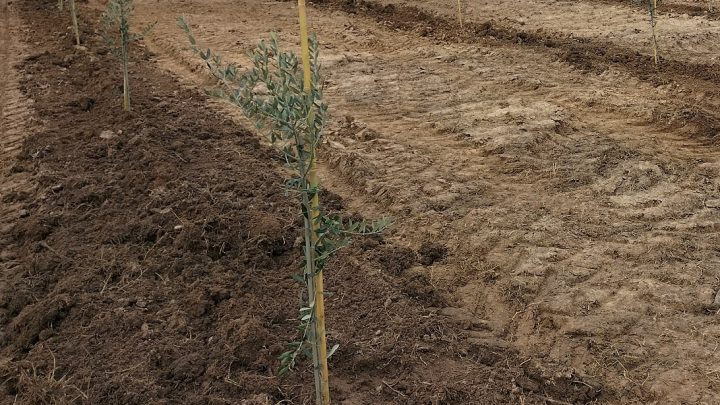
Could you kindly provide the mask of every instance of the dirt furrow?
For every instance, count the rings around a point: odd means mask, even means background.
[[[717,4],[711,4],[712,0],[706,0],[707,4],[701,4],[685,2],[662,1],[658,2],[657,7],[659,13],[672,13],[687,14],[690,16],[699,16],[714,20],[720,19],[720,12]],[[602,3],[614,5],[619,5],[641,9],[644,11],[648,10],[647,0],[636,1],[630,0],[598,0]],[[597,3],[599,1],[593,0],[586,2],[591,3]],[[578,0],[582,2],[587,0]]]
[[[400,2],[368,0],[357,0],[353,2],[338,0],[323,0],[317,2],[319,6],[328,5],[352,13],[361,13],[372,17],[384,24],[389,24],[394,28],[413,31],[423,36],[455,42],[488,44],[494,41],[499,41],[554,50],[563,60],[584,71],[600,73],[611,67],[621,68],[627,70],[638,77],[656,84],[687,80],[702,80],[716,85],[720,84],[720,75],[713,68],[716,64],[696,63],[671,58],[664,60],[661,67],[655,67],[651,58],[637,53],[637,46],[632,48],[596,37],[567,34],[556,31],[549,27],[535,31],[519,29],[511,25],[492,19],[481,22],[468,21],[461,30],[454,15],[450,14],[454,9],[447,7],[443,8],[444,12],[433,12],[420,5],[413,6]]]
[[[647,14],[642,8],[620,7],[604,3],[579,1],[571,2],[560,2],[549,0],[541,0],[530,3],[519,0],[505,0],[501,2],[466,2],[464,18],[467,22],[483,23],[488,21],[523,32],[574,38],[578,40],[595,40],[612,43],[624,49],[631,49],[652,59],[652,36]],[[661,57],[694,63],[706,63],[716,60],[718,49],[717,39],[720,34],[720,23],[700,17],[674,14],[661,16],[656,27],[659,48]],[[401,5],[420,8],[425,11],[444,16],[452,22],[457,24],[457,2],[453,0],[430,1],[426,0],[409,1],[405,0],[374,0],[383,5]]]
[[[0,88],[0,283],[6,282],[8,275],[17,264],[15,255],[11,253],[12,241],[9,231],[20,217],[26,215],[22,204],[16,201],[18,196],[32,192],[32,186],[27,175],[21,168],[14,165],[15,159],[21,149],[23,141],[33,126],[31,118],[32,110],[30,101],[22,95],[19,87],[20,76],[14,65],[23,59],[24,51],[19,39],[22,29],[14,8],[4,0],[0,4],[2,15],[0,22]]]
[[[670,59],[663,60],[661,68],[653,65],[652,59],[640,54],[635,50],[596,38],[586,38],[562,35],[541,30],[534,32],[521,30],[493,21],[478,23],[467,22],[462,30],[453,17],[427,11],[420,7],[384,2],[361,0],[355,2],[335,1],[320,1],[320,6],[329,5],[353,14],[362,13],[394,28],[405,30],[444,41],[467,43],[480,43],[487,46],[499,41],[504,44],[519,44],[540,52],[547,52],[583,72],[599,74],[616,69],[627,72],[643,81],[647,81],[654,86],[681,87],[676,93],[676,103],[671,110],[687,110],[687,120],[681,124],[691,121],[697,127],[690,135],[711,143],[715,142],[720,134],[720,116],[715,95],[720,93],[720,78],[714,64],[698,63]],[[671,117],[659,115],[658,119],[677,122]]]

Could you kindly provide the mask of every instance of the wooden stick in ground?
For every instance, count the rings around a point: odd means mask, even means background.
[[[129,71],[128,63],[129,55],[128,44],[123,40],[122,49],[123,79],[123,109],[126,111],[130,111],[131,106],[130,106],[129,83]]]
[[[315,263],[315,245],[318,240],[319,218],[319,200],[317,192],[319,184],[313,143],[313,139],[306,139],[306,144],[310,149],[311,155],[308,168],[307,185],[309,189],[314,191],[311,199],[307,198],[307,191],[305,200],[310,229],[310,240],[306,240],[306,268],[305,273],[308,286],[309,300],[311,300],[314,314],[311,318],[311,338],[313,349],[314,372],[316,391],[316,404],[321,405],[330,405],[329,380],[327,358],[327,347],[325,325],[324,296],[324,286],[322,270],[316,272]],[[312,84],[306,7],[305,0],[298,0],[302,60],[304,77],[304,83],[303,87],[306,92],[312,92]],[[311,112],[307,122],[314,122],[314,117]]]
[[[457,5],[458,19],[460,27],[461,28],[463,28],[464,23],[463,22],[463,15],[462,4],[462,0],[457,0]]]
[[[75,4],[75,0],[69,0],[74,30],[76,41],[76,45],[80,47],[80,39],[78,22],[76,8]]]
[[[656,24],[657,16],[657,0],[648,0],[648,4],[650,17],[650,21],[652,32],[653,46],[653,50],[654,64],[657,65],[658,63],[658,52],[656,32],[655,28]]]

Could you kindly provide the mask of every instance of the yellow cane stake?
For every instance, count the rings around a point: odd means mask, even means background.
[[[457,0],[458,22],[459,21],[460,28],[463,28],[463,17],[462,4],[462,0]]]
[[[653,0],[653,11],[655,15],[652,26],[653,31],[654,51],[654,62],[657,66],[658,60],[657,43],[655,27],[657,12],[657,0]]]
[[[128,46],[125,42],[121,46],[122,50],[123,68],[123,109],[126,111],[130,111],[129,81],[128,62],[129,57],[128,52]]]
[[[309,296],[314,302],[314,321],[312,327],[311,339],[313,346],[314,373],[316,390],[316,404],[321,405],[329,405],[330,401],[325,323],[324,304],[324,288],[322,271],[315,272],[314,259],[314,246],[318,239],[317,235],[319,228],[318,218],[319,214],[319,200],[316,192],[310,202],[309,213],[311,231],[311,249],[307,249],[311,257],[306,257],[306,276],[308,276],[308,290]],[[304,90],[309,93],[312,88],[307,16],[305,0],[298,0],[302,60],[304,76]],[[306,139],[306,143],[310,148],[311,156],[308,169],[308,181],[310,189],[317,190],[319,183],[317,173],[315,153],[310,139]],[[312,112],[308,118],[308,122],[315,121]]]

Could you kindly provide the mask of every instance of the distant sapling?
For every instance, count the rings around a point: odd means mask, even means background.
[[[651,31],[652,42],[653,50],[653,59],[656,66],[659,60],[658,53],[658,45],[656,33],[657,17],[657,8],[659,3],[661,3],[661,0],[632,0],[633,3],[639,6],[645,5],[647,7]]]
[[[154,23],[146,27],[138,34],[131,34],[129,19],[134,9],[133,0],[109,0],[107,7],[103,15],[103,25],[105,32],[105,38],[115,54],[121,59],[123,74],[123,110],[130,111],[129,74],[128,68],[129,60],[129,48],[130,44],[143,38],[150,32],[154,25]]]
[[[656,66],[658,63],[658,48],[656,32],[657,18],[657,4],[658,0],[647,0],[649,16],[652,34],[654,62]]]

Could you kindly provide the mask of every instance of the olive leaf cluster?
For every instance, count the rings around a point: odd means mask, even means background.
[[[130,23],[130,18],[134,11],[134,0],[109,0],[103,13],[101,22],[104,29],[104,37],[106,41],[117,55],[121,57],[122,48],[133,42],[141,40],[151,32],[156,23],[149,24],[138,33],[131,32]]]
[[[327,117],[327,105],[323,100],[322,88],[316,83],[322,83],[319,71],[317,38],[313,35],[310,39],[310,50],[313,84],[307,93],[303,88],[303,74],[299,59],[294,53],[281,51],[276,33],[270,33],[270,43],[263,41],[248,55],[252,58],[252,66],[246,69],[242,69],[234,63],[224,63],[221,55],[199,48],[190,28],[184,18],[180,18],[179,24],[187,34],[192,48],[203,60],[211,72],[219,81],[220,87],[209,91],[211,95],[225,99],[242,108],[246,115],[254,121],[258,130],[265,133],[273,145],[282,152],[288,164],[302,169],[297,171],[298,176],[287,181],[287,187],[295,189],[299,188],[309,169],[308,161],[313,157],[321,140],[323,127]]]

